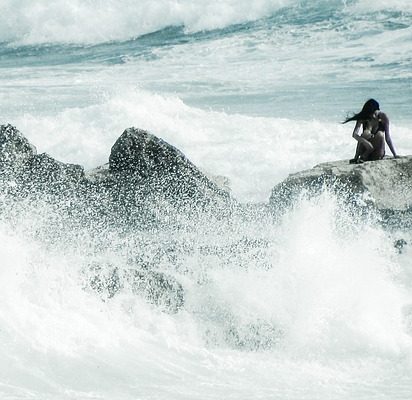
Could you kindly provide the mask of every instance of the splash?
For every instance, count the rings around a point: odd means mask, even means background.
[[[373,394],[380,387],[379,377],[393,367],[394,385],[409,371],[404,359],[410,354],[411,338],[409,329],[411,293],[403,284],[409,260],[401,257],[393,246],[392,233],[383,231],[374,215],[358,215],[326,190],[319,197],[303,198],[281,218],[276,219],[263,208],[248,206],[227,220],[213,221],[208,218],[185,222],[187,228],[176,231],[118,230],[89,222],[93,229],[76,228],[75,232],[54,207],[15,203],[12,208],[4,208],[0,227],[2,295],[0,305],[1,367],[9,385],[0,387],[4,394],[29,392],[36,398],[109,397],[114,388],[120,388],[118,377],[127,377],[127,384],[121,384],[123,396],[140,395],[145,398],[155,391],[173,399],[191,390],[194,398],[202,398],[204,385],[212,398],[219,398],[230,389],[243,399],[254,387],[268,395],[274,391],[283,396],[290,384],[296,399],[301,391],[319,394],[320,388],[312,385],[313,380],[333,380],[335,384],[324,386],[325,398],[333,398],[336,393],[348,390],[345,381],[356,382],[356,387]],[[176,277],[185,290],[185,306],[176,314],[167,314],[125,285],[118,292],[107,295],[89,284],[93,265],[108,273],[115,267],[119,271],[128,270],[127,260],[132,257]],[[241,382],[232,389],[223,383],[237,379]],[[371,367],[379,378],[372,378]],[[387,384],[386,390],[395,390],[392,386]],[[221,392],[215,389],[225,385]]]
[[[77,163],[91,169],[107,162],[111,146],[126,127],[134,126],[152,132],[183,151],[192,162],[213,175],[228,176],[235,197],[242,201],[266,201],[274,184],[286,177],[289,172],[312,167],[317,163],[335,158],[350,158],[350,147],[344,145],[348,135],[343,126],[315,121],[295,121],[286,119],[251,117],[204,110],[189,106],[174,96],[163,96],[145,91],[126,89],[120,93],[115,93],[100,104],[82,108],[69,108],[55,115],[42,116],[26,114],[13,122],[41,152],[46,152],[62,162]],[[245,161],[245,157],[260,161],[251,163]]]

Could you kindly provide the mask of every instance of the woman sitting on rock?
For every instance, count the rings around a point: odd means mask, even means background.
[[[343,123],[346,123],[350,121],[357,121],[353,132],[352,137],[358,142],[354,158],[350,160],[350,163],[360,163],[367,161],[379,160],[383,158],[385,154],[385,140],[388,145],[394,157],[397,157],[389,132],[389,120],[385,113],[381,112],[379,109],[379,103],[373,99],[369,99],[364,105],[360,112],[346,119]],[[358,133],[361,126],[363,130],[361,135]]]

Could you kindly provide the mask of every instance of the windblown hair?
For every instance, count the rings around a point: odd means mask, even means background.
[[[379,104],[375,99],[369,99],[364,105],[361,111],[346,119],[343,123],[346,123],[352,121],[364,121],[368,119],[372,116],[375,111],[380,109]]]

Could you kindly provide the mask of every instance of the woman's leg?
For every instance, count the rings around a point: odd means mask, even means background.
[[[359,163],[360,155],[363,153],[364,149],[364,145],[363,147],[362,143],[358,142],[357,145],[354,158],[350,160],[349,159],[349,163],[353,164],[355,163]]]
[[[373,143],[372,144],[373,135],[369,132],[365,132],[361,134],[362,142],[360,140],[359,144],[361,145],[360,147],[360,159],[364,161],[370,161],[370,155],[375,151],[375,147]]]
[[[379,147],[380,145],[379,138],[373,143],[372,141],[376,135],[372,135],[370,132],[366,131],[362,133],[361,138],[359,138],[356,150],[355,157],[348,162],[353,163],[357,163],[365,161],[372,161],[371,156],[376,150],[375,145]],[[377,157],[373,159],[378,159]]]
[[[373,160],[379,160],[383,158],[385,154],[385,145],[384,134],[382,131],[378,131],[371,140],[370,140],[373,146],[373,150],[368,156],[368,160],[372,161]]]

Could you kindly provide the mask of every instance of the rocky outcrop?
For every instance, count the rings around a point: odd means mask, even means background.
[[[14,127],[8,124],[8,125],[0,125],[0,175],[2,176],[16,174],[23,165],[25,161],[36,155],[36,150],[34,146],[30,144],[28,140]]]
[[[186,196],[190,198],[196,197],[205,199],[218,196],[227,199],[228,195],[227,190],[221,189],[228,186],[226,182],[218,182],[223,177],[209,177],[186,158],[182,152],[159,138],[144,130],[134,128],[130,128],[125,130],[112,147],[109,162],[108,170],[120,178],[124,175],[155,185],[159,185],[163,191],[174,197]]]
[[[75,190],[84,180],[85,176],[83,167],[79,165],[62,163],[56,160],[47,154],[43,153],[31,157],[26,160],[18,176],[21,184],[31,189],[31,192],[38,191],[55,193],[57,195],[63,195],[70,189]]]
[[[125,130],[112,147],[109,159],[108,171],[111,177],[123,183],[130,182],[145,189],[148,193],[154,191],[162,194],[167,198],[177,201],[197,202],[203,204],[222,201],[226,202],[229,198],[228,193],[223,190],[203,173],[177,149],[159,138],[143,130],[132,128]]]
[[[412,156],[397,158],[386,158],[382,160],[367,162],[360,164],[351,164],[346,160],[319,164],[311,169],[292,174],[284,181],[274,187],[269,201],[272,208],[280,210],[294,202],[303,191],[310,196],[318,193],[326,188],[336,193],[350,202],[357,202],[367,207],[373,207],[387,217],[398,215],[404,215],[412,210]]]
[[[106,223],[125,224],[154,224],[173,220],[177,214],[188,214],[206,211],[216,214],[226,214],[234,202],[229,193],[204,174],[177,149],[146,131],[134,128],[126,129],[113,146],[109,158],[109,163],[86,173],[81,166],[63,163],[46,154],[37,154],[36,150],[16,128],[9,125],[0,126],[0,167],[2,184],[0,190],[17,198],[28,197],[40,197],[50,202],[64,201],[72,199],[70,215],[100,216]]]
[[[189,218],[203,212],[209,212],[216,216],[223,216],[231,212],[231,208],[235,203],[229,193],[202,172],[177,149],[155,136],[146,131],[134,128],[130,128],[125,130],[112,147],[109,163],[86,173],[87,191],[92,204],[95,198],[99,198],[98,208],[103,203],[112,210],[112,215],[116,215],[116,220],[129,225],[158,225],[165,221],[176,221],[176,217],[184,215]]]
[[[48,243],[60,242],[59,234],[64,226],[63,235],[70,235],[90,228],[94,234],[105,236],[115,229],[141,231],[147,227],[173,225],[181,218],[190,218],[197,213],[219,213],[223,210],[228,210],[234,202],[228,192],[202,172],[177,149],[148,132],[133,128],[126,129],[113,146],[109,159],[109,163],[86,173],[82,166],[60,162],[46,153],[38,154],[35,147],[12,125],[2,125],[0,132],[0,216],[9,215],[14,218],[19,211],[34,218],[43,212],[47,222],[45,229]],[[126,262],[123,268],[115,267],[107,263],[91,265],[84,271],[88,288],[92,289],[104,298],[109,299],[121,291],[126,290],[169,313],[175,313],[184,306],[184,288],[171,274],[158,270],[159,266],[155,263],[148,268],[143,265]]]
[[[16,198],[24,198],[28,196],[43,196],[47,195],[62,196],[67,196],[69,192],[74,193],[84,181],[84,171],[82,167],[78,165],[61,163],[45,153],[37,154],[36,148],[14,127],[10,125],[2,125],[0,128],[0,192],[4,194],[12,195]]]

